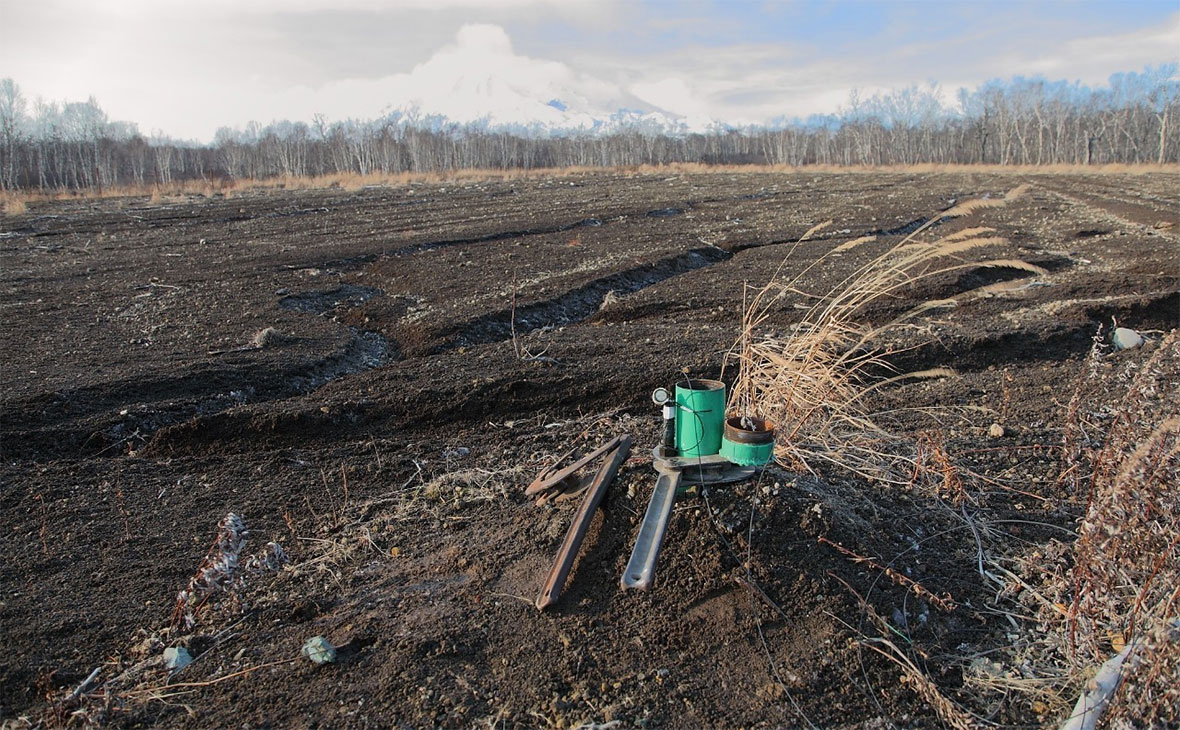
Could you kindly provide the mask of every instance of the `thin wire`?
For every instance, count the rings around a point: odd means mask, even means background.
[[[751,570],[752,537],[755,508],[754,502],[763,478],[766,474],[765,470],[759,470],[758,478],[753,487],[755,496],[751,500],[751,515],[747,538],[747,553],[745,563],[747,589],[751,603],[751,612],[755,618],[756,629],[769,665],[772,672],[796,713],[803,719],[812,730],[820,730],[805,713],[786,685],[779,672],[761,626],[761,618],[758,611],[754,609],[754,592],[751,587],[756,587]],[[738,552],[723,533],[721,528],[718,524],[708,496],[708,488],[702,488],[702,494],[710,520],[719,539],[735,560],[742,562]],[[774,606],[781,614],[781,608]]]
[[[820,730],[804,712],[788,688],[779,671],[762,629],[761,616],[754,606],[754,591],[749,589],[749,597],[758,635],[772,673],[796,712],[812,730]],[[705,501],[707,511],[719,537],[734,557],[738,557],[732,545],[726,540],[717,527],[707,493],[707,486],[704,482],[704,470],[703,457],[698,448],[704,436],[704,423],[699,411],[684,408],[697,419],[699,428],[698,440],[692,448],[697,450],[696,458],[701,484],[701,494]],[[751,570],[751,559],[753,524],[758,490],[766,471],[760,468],[757,481],[753,484],[753,495],[751,499],[751,514],[747,538],[747,556],[744,562],[748,586],[755,586]],[[691,390],[692,380],[684,373],[686,388]]]

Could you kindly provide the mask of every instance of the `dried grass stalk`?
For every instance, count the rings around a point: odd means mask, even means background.
[[[829,255],[837,255],[853,249],[876,240],[878,236],[872,235],[866,235],[848,241],[836,247],[829,252]]]
[[[213,596],[220,593],[236,594],[241,588],[240,554],[245,545],[248,534],[244,521],[239,515],[231,512],[220,522],[216,539],[208,554],[186,588],[179,592],[172,623],[187,630],[196,625],[198,613]]]
[[[1171,378],[1164,375],[1164,367],[1174,371],[1180,359],[1180,337],[1173,331],[1147,361],[1129,389],[1132,398],[1124,403],[1094,464],[1090,499],[1074,549],[1075,575],[1070,628],[1074,646],[1090,662],[1107,654],[1104,638],[1115,632],[1128,641],[1141,627],[1159,624],[1175,617],[1175,590],[1180,581],[1180,497],[1176,492],[1180,479],[1180,415],[1170,414],[1160,419],[1144,411],[1164,388],[1176,388]]]
[[[845,583],[850,592],[856,597],[866,615],[882,635],[878,637],[863,637],[861,643],[895,664],[903,671],[901,682],[906,685],[933,709],[943,723],[955,730],[971,730],[977,726],[967,713],[944,695],[926,673],[918,666],[910,655],[887,637],[901,633],[893,627],[859,594]]]
[[[952,612],[957,608],[957,604],[949,593],[938,595],[932,592],[919,582],[881,563],[872,557],[860,555],[831,540],[821,536],[816,541],[830,546],[857,564],[863,564],[882,572],[895,584],[906,588],[944,612]]]
[[[806,231],[798,240],[798,242],[803,242],[808,240],[815,234],[830,226],[834,221],[830,219],[815,225]]]
[[[996,229],[988,227],[970,227],[945,236],[941,239],[946,243],[983,236],[988,233],[994,233]]]
[[[739,367],[728,408],[739,415],[766,418],[778,424],[776,457],[787,466],[810,468],[815,461],[828,461],[867,477],[904,484],[890,435],[875,424],[865,399],[873,390],[906,377],[940,377],[951,373],[941,369],[900,376],[891,368],[883,342],[890,332],[935,309],[955,305],[955,299],[925,300],[888,322],[868,323],[865,310],[878,301],[895,299],[921,281],[979,267],[1004,267],[1041,275],[1047,271],[1024,261],[1003,258],[972,262],[960,258],[970,251],[1006,245],[1004,238],[981,235],[993,230],[977,226],[926,242],[918,237],[936,222],[982,208],[1003,206],[1020,194],[1019,187],[1003,197],[963,203],[924,224],[887,251],[867,262],[820,296],[806,292],[801,283],[830,257],[868,241],[857,239],[837,247],[788,280],[780,276],[787,261],[763,288],[745,294],[741,332],[726,361]],[[776,310],[803,306],[805,313],[788,334],[767,326]]]

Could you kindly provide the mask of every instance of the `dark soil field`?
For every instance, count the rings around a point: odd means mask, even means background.
[[[1071,532],[1081,507],[1059,480],[1063,422],[1099,325],[1131,327],[1148,338],[1144,347],[1111,354],[1115,362],[1142,360],[1180,318],[1180,177],[1172,174],[669,174],[597,174],[340,190],[262,191],[150,204],[145,198],[44,202],[0,222],[0,452],[0,717],[13,726],[329,728],[333,727],[939,727],[943,722],[921,685],[873,648],[879,614],[941,695],[999,726],[1057,724],[1062,716],[1014,698],[985,709],[965,677],[973,661],[1008,643],[1013,621],[992,610],[997,588],[982,579],[981,555],[1017,544],[1030,549]],[[1010,242],[998,255],[1043,267],[1045,276],[1003,267],[927,282],[903,306],[995,282],[1013,282],[914,326],[914,346],[896,356],[899,369],[953,368],[959,375],[879,390],[873,408],[906,411],[886,424],[906,441],[936,437],[964,474],[969,500],[956,505],[938,490],[870,482],[834,467],[803,474],[775,465],[748,481],[678,502],[650,592],[623,592],[618,584],[655,480],[650,455],[662,425],[650,392],[686,376],[716,377],[739,329],[744,286],[801,270],[842,242],[874,232],[879,239],[821,264],[807,280],[821,292],[955,201],[999,195],[1024,182],[1031,186],[1018,201],[934,225],[938,232],[987,225]],[[538,472],[574,445],[586,451],[624,431],[637,443],[606,497],[558,604],[544,613],[532,606],[578,501],[535,506],[523,490]],[[242,559],[278,542],[291,560],[277,571],[246,567],[240,584],[208,600],[191,631],[173,624],[177,596],[199,568],[227,512],[240,514],[250,533]],[[320,666],[298,657],[304,641],[319,634],[338,647],[337,662]],[[157,665],[164,646],[185,646],[197,660],[173,676]],[[943,608],[884,573],[884,566],[953,601]],[[800,244],[804,231],[830,218],[835,222]],[[785,331],[798,311],[775,315]]]

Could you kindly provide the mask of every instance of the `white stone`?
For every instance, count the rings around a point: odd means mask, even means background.
[[[1114,330],[1113,335],[1113,342],[1116,349],[1121,350],[1133,349],[1142,345],[1144,341],[1141,335],[1132,329],[1120,327]]]
[[[163,655],[164,666],[170,670],[179,670],[191,663],[193,659],[187,649],[183,647],[169,647],[164,650]]]
[[[1005,430],[999,423],[993,423],[989,426],[988,435],[991,438],[1002,438],[1005,434]]]
[[[310,639],[303,645],[301,654],[316,664],[333,663],[336,659],[336,649],[324,636],[315,636]]]

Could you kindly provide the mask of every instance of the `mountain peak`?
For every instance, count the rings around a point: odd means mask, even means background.
[[[684,118],[648,103],[608,81],[576,72],[562,62],[532,58],[516,53],[506,32],[496,25],[464,25],[453,42],[439,49],[430,59],[415,67],[394,90],[399,98],[392,99],[392,116],[407,120],[432,120],[432,126],[444,126],[450,123],[494,129],[508,129],[557,134],[585,132],[602,133],[636,125],[665,133],[682,133],[689,130]]]

